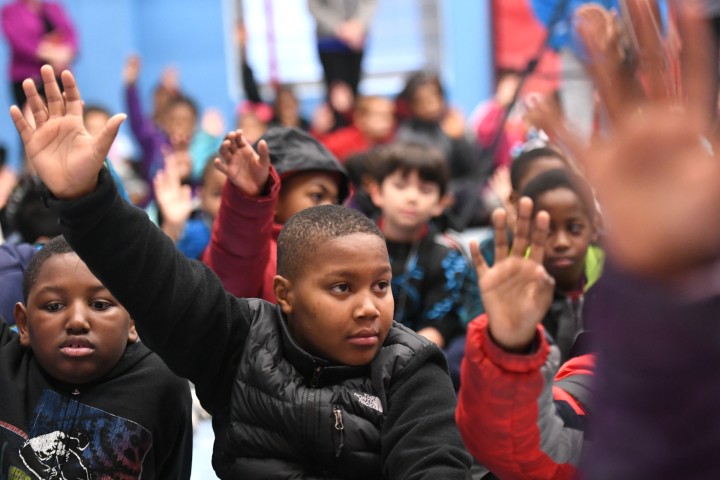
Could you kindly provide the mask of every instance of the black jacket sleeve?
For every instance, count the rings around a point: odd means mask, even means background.
[[[148,219],[143,211],[132,206],[120,198],[109,173],[104,168],[100,173],[98,186],[94,192],[78,200],[65,201],[49,198],[48,205],[59,213],[62,234],[88,267],[130,313],[144,342],[161,357],[176,374],[189,379],[194,383],[203,406],[211,412],[227,403],[235,369],[249,329],[250,313],[247,303],[228,294],[215,274],[200,262],[189,260],[176,249],[172,241]]]
[[[388,394],[388,412],[381,431],[383,477],[390,479],[470,479],[471,457],[465,448],[455,422],[456,399],[443,354],[436,346],[430,345],[418,353],[408,364],[390,387]]]

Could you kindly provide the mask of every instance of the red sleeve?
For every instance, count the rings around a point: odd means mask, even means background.
[[[261,298],[274,303],[275,299],[271,282],[276,270],[276,243],[272,234],[275,210],[280,188],[280,179],[275,169],[271,166],[268,181],[268,194],[257,197],[246,197],[229,181],[224,185],[220,210],[214,222],[211,240],[203,255],[202,259],[221,279],[227,291],[238,297],[245,298]]]
[[[582,429],[570,427],[557,408],[553,396],[553,377],[559,362],[559,351],[546,340],[542,327],[538,327],[538,346],[535,352],[527,355],[512,354],[505,351],[490,338],[487,327],[487,318],[484,314],[468,325],[466,352],[461,369],[461,386],[456,414],[456,420],[468,450],[483,465],[501,479],[571,479],[575,477],[584,435]],[[556,399],[571,402],[570,415],[585,414],[580,405],[568,396]]]

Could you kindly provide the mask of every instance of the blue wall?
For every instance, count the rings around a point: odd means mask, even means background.
[[[233,106],[238,94],[237,73],[229,60],[234,54],[229,46],[232,41],[233,0],[63,0],[64,5],[78,27],[80,39],[80,54],[73,68],[86,103],[99,103],[114,112],[124,111],[121,72],[127,56],[136,51],[142,58],[140,87],[146,106],[150,106],[150,92],[164,67],[170,63],[178,67],[182,86],[197,102],[201,109],[212,106],[220,107],[228,121],[234,121]],[[491,95],[491,59],[489,2],[478,0],[441,0],[442,11],[444,63],[442,71],[451,102],[468,114],[479,101]],[[0,142],[8,147],[10,155],[19,155],[17,134],[5,112],[0,117]],[[3,78],[7,78],[8,50],[3,41],[0,50],[0,66]],[[6,113],[11,101],[10,88],[8,84],[0,90],[0,104]]]

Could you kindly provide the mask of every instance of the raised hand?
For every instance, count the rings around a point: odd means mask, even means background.
[[[268,148],[266,142],[262,139],[258,144],[258,151],[256,152],[243,136],[241,129],[228,133],[222,143],[219,152],[221,157],[214,160],[214,166],[228,177],[228,178],[244,195],[252,197],[261,195],[265,188],[269,174],[270,161]]]
[[[548,274],[542,264],[544,245],[548,235],[549,225],[549,216],[544,210],[537,214],[533,226],[531,221],[533,205],[529,198],[522,198],[520,202],[512,252],[510,252],[506,232],[506,216],[504,211],[499,209],[493,213],[493,224],[495,236],[495,264],[490,268],[480,253],[477,242],[471,242],[470,247],[472,257],[479,280],[479,285],[488,319],[488,327],[495,342],[508,351],[525,351],[534,339],[537,327],[545,316],[552,300],[554,281]],[[526,252],[529,245],[530,251],[527,257]]]
[[[710,93],[716,72],[710,71],[711,35],[701,13],[694,10],[691,2],[676,2],[678,9],[676,15],[682,47],[684,96],[653,84],[645,92],[636,92],[630,102],[619,89],[599,88],[601,99],[607,105],[620,105],[624,108],[615,115],[613,128],[602,138],[578,155],[597,194],[609,230],[605,245],[617,263],[634,272],[659,278],[676,278],[718,258],[720,243],[720,215],[716,214],[720,199],[720,163],[717,156],[720,151],[707,98],[716,96],[718,92]],[[634,18],[633,22],[640,49],[644,51],[643,42],[650,43],[649,52],[657,52],[657,33],[651,18]],[[619,85],[622,81],[620,74],[598,63],[591,71],[598,85]],[[665,63],[657,61],[641,61],[638,66],[646,77],[660,79],[667,75]],[[630,15],[652,15],[653,9],[647,7],[648,0],[628,0]]]
[[[126,85],[132,85],[136,83],[139,77],[141,66],[141,61],[139,55],[132,55],[127,59],[123,68],[122,75],[123,80]]]
[[[81,197],[92,192],[97,186],[98,174],[121,124],[125,118],[125,114],[118,114],[109,119],[101,131],[94,136],[89,134],[83,123],[83,103],[73,75],[68,71],[63,71],[61,75],[66,94],[61,94],[52,66],[44,65],[41,70],[48,106],[43,103],[32,80],[28,79],[23,82],[23,87],[35,124],[35,128],[26,120],[17,105],[11,107],[10,114],[24,144],[28,160],[52,194],[61,199],[72,199]]]
[[[162,229],[173,241],[177,241],[180,237],[193,209],[191,188],[187,185],[182,185],[178,167],[172,157],[166,157],[164,169],[158,171],[153,181],[155,197],[162,216]]]

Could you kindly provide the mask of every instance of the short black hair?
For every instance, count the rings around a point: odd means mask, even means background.
[[[47,260],[56,255],[62,254],[75,253],[75,252],[63,236],[57,236],[42,246],[42,247],[33,257],[30,261],[24,273],[22,289],[24,301],[27,304],[30,291],[35,284],[43,267]]]
[[[554,149],[549,147],[540,147],[522,152],[512,163],[510,170],[510,177],[512,189],[518,191],[520,185],[533,163],[534,163],[540,159],[548,157],[557,159],[567,164],[567,160],[561,153]]]
[[[358,211],[338,205],[323,205],[304,209],[293,216],[284,224],[277,241],[277,271],[279,275],[292,279],[301,272],[312,254],[326,241],[358,233],[374,235],[385,241],[384,236],[374,222]]]
[[[13,218],[13,225],[24,241],[30,243],[34,243],[43,237],[51,238],[60,234],[60,228],[58,216],[54,211],[46,207],[43,198],[46,192],[44,185],[37,180],[33,179],[29,179],[25,184],[26,188],[19,199],[17,203]]]
[[[380,147],[373,151],[372,167],[376,180],[380,185],[389,176],[399,170],[404,177],[417,170],[419,176],[423,181],[435,183],[439,186],[441,196],[445,194],[449,178],[448,166],[444,155],[440,150],[418,142],[396,142],[389,145]]]
[[[537,205],[538,198],[545,193],[554,190],[563,188],[574,192],[580,200],[584,211],[591,220],[595,217],[596,211],[594,197],[588,183],[581,177],[567,170],[561,169],[553,169],[542,173],[530,181],[523,191],[521,196],[526,196],[532,199],[535,205],[535,214],[538,210]]]

